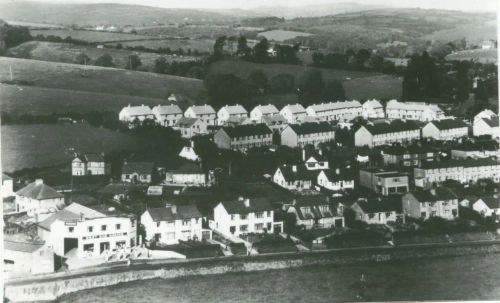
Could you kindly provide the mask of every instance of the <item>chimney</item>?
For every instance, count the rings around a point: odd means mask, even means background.
[[[321,155],[322,157],[323,153],[323,152],[321,148],[319,148],[319,153],[318,151],[319,155]]]
[[[302,150],[302,160],[305,161],[306,161],[306,153],[305,146]]]
[[[292,170],[293,172],[297,172],[297,166],[296,165],[292,165]]]
[[[431,195],[435,196],[436,195],[436,191],[435,188],[434,188],[430,189],[430,191]]]
[[[191,148],[195,149],[194,148],[194,141],[192,140],[190,140],[190,144]]]
[[[245,207],[248,207],[246,208],[250,207],[250,199],[246,198],[248,199],[244,199],[244,203]]]
[[[44,183],[43,180],[44,179],[36,179],[35,181],[35,185],[42,185]]]

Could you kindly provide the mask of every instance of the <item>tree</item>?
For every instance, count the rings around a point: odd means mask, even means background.
[[[217,107],[225,105],[235,104],[240,101],[246,98],[249,94],[248,86],[246,82],[233,74],[208,74],[205,80],[205,85],[207,89],[209,96],[211,100],[211,104]]]
[[[78,64],[85,65],[89,64],[90,60],[90,59],[86,54],[81,52],[75,58],[75,63]]]
[[[279,44],[275,46],[276,52],[276,61],[280,63],[291,64],[296,64],[300,61],[299,60],[296,55],[296,50],[294,47],[287,45],[279,45]]]
[[[15,26],[5,25],[4,30],[3,38],[5,44],[5,48],[10,48],[31,40],[33,39],[28,28],[27,27],[19,26]]]
[[[324,64],[325,59],[325,55],[324,54],[319,52],[316,52],[312,54],[312,65],[318,67],[322,67]]]
[[[114,65],[112,56],[108,54],[105,54],[97,58],[94,64],[97,66],[108,67],[112,67],[116,66]]]
[[[307,102],[312,102],[317,101],[323,93],[324,85],[323,76],[321,71],[316,69],[311,69],[303,73],[300,78],[299,85],[303,100]]]
[[[377,71],[383,71],[384,67],[384,59],[381,55],[377,54],[372,54],[368,61],[368,66],[374,70]]]
[[[165,70],[167,66],[167,61],[165,57],[160,57],[155,60],[155,61],[153,69],[153,72],[158,73],[165,73]]]
[[[237,49],[237,50],[236,54],[241,58],[247,60],[250,58],[251,54],[251,49],[247,44],[247,40],[245,36],[240,36],[238,40]]]
[[[223,54],[224,47],[226,43],[227,37],[225,36],[220,36],[222,37],[218,37],[215,42],[213,48],[213,53],[210,60],[215,61],[219,60],[224,57],[223,56],[224,52]]]
[[[131,54],[133,55],[129,55],[128,58],[127,63],[125,68],[127,69],[136,70],[140,65],[141,67],[142,63],[138,55],[136,54]]]
[[[263,71],[259,69],[260,70],[255,70],[251,72],[248,78],[248,83],[251,89],[255,91],[262,92],[263,92],[267,89],[268,85],[268,80],[266,75]]]
[[[267,63],[269,60],[269,55],[268,51],[269,47],[269,43],[267,39],[265,38],[264,38],[254,46],[254,56],[253,54],[254,61],[261,63]]]
[[[285,74],[283,73],[275,76],[270,79],[270,89],[271,93],[278,94],[282,94],[289,93],[293,92],[293,91],[295,87],[295,80],[293,76],[289,74]]]
[[[322,97],[326,100],[334,100],[332,101],[341,100],[345,100],[346,98],[345,94],[345,90],[341,82],[337,80],[333,80],[326,85],[323,91]]]

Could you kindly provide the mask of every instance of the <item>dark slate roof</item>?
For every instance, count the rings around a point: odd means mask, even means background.
[[[66,222],[76,221],[80,219],[80,215],[64,209],[61,210],[51,215],[44,220],[38,223],[38,226],[44,229],[49,230],[52,223],[58,220]]]
[[[42,183],[40,184],[36,184],[36,181],[29,184],[15,193],[20,196],[27,197],[38,200],[42,200],[58,198],[63,198],[64,196],[49,186]]]
[[[73,202],[86,206],[94,204],[96,204],[97,200],[93,197],[85,194],[72,194],[71,197],[71,202]]]
[[[254,124],[240,125],[232,127],[223,127],[222,129],[230,138],[242,137],[260,135],[268,135],[272,134],[272,130],[265,124],[262,123],[258,124]]]
[[[394,155],[415,154],[424,154],[432,152],[436,152],[435,148],[434,148],[430,146],[425,146],[412,145],[404,147],[400,145],[396,145],[392,146],[385,146],[380,149],[385,153],[383,154]]]
[[[34,252],[43,247],[44,243],[45,242],[21,242],[10,240],[4,240],[4,249],[7,250],[14,251],[31,253]]]
[[[446,119],[442,120],[439,120],[428,122],[433,124],[440,130],[444,130],[460,128],[466,128],[468,127],[466,123],[461,120],[455,119]]]
[[[491,140],[487,141],[482,141],[471,143],[465,143],[461,144],[458,146],[453,147],[453,150],[467,151],[486,150],[491,151],[495,151],[499,149],[499,143],[495,141]]]
[[[330,124],[326,122],[321,122],[317,123],[311,122],[307,122],[309,123],[295,124],[290,124],[289,127],[298,135],[312,134],[315,133],[332,132],[334,131],[334,127]]]
[[[486,205],[491,209],[495,209],[500,208],[500,198],[498,197],[484,197],[480,199],[483,200]]]
[[[484,121],[491,127],[498,127],[499,125],[499,118],[498,116],[494,116],[491,118],[483,118]]]
[[[326,200],[324,196],[308,196],[306,197],[302,197],[296,201],[294,207],[300,220],[304,220],[325,218],[329,218],[337,216],[336,212],[329,204]],[[326,210],[322,210],[319,206],[326,207]],[[306,209],[310,210],[307,213]]]
[[[98,193],[103,194],[114,194],[112,195],[119,194],[125,194],[132,190],[143,188],[139,185],[128,183],[112,183],[114,184],[109,184],[99,190],[98,189]]]
[[[193,163],[187,163],[189,164],[185,164],[178,168],[178,169],[171,171],[172,173],[183,174],[203,174],[203,172],[199,166]]]
[[[179,206],[174,206],[158,208],[150,208],[146,210],[152,218],[154,222],[179,220],[195,218],[200,218],[203,216],[195,205],[177,205]]]
[[[387,199],[383,199],[381,200],[359,201],[355,202],[360,206],[364,213],[368,213],[389,212],[394,211],[398,212],[398,207],[394,202]]]
[[[122,170],[122,174],[130,174],[134,173],[145,174],[149,174],[153,173],[154,163],[150,162],[127,162],[129,163],[125,163]]]
[[[419,130],[420,128],[418,124],[414,121],[408,121],[404,122],[399,120],[396,120],[390,123],[382,123],[371,125],[365,125],[365,128],[373,135],[391,133],[406,131],[415,130]]]
[[[3,173],[2,174],[2,181],[7,180],[13,180],[13,178]]]
[[[458,199],[457,195],[452,191],[449,189],[442,187],[434,188],[435,194],[432,193],[432,190],[420,190],[409,192],[420,202],[429,202],[444,201],[449,200]]]
[[[493,159],[485,158],[483,159],[472,159],[452,160],[436,161],[430,162],[426,162],[422,163],[421,168],[426,169],[436,169],[440,168],[459,167],[466,167],[485,166],[498,165],[499,163]]]
[[[256,212],[271,211],[273,209],[271,204],[267,198],[250,198],[249,201],[249,206],[247,207],[244,200],[224,201],[221,202],[228,214],[246,214]]]
[[[184,128],[189,128],[197,122],[198,118],[195,118],[181,117],[176,124],[175,127]]]
[[[295,165],[297,171],[293,171],[293,165],[284,165],[279,167],[286,181],[291,182],[289,181],[304,180],[310,180],[317,176],[318,173],[319,175],[319,171],[310,171],[303,165]]]
[[[329,170],[324,170],[324,172],[330,182],[332,182],[344,180],[354,180],[354,174],[352,170],[348,169],[339,169],[338,174],[335,169],[331,169]]]

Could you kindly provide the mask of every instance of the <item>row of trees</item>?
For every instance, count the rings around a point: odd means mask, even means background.
[[[352,50],[348,50],[344,54],[340,53],[331,53],[325,54],[318,52],[313,53],[312,58],[312,65],[317,67],[337,69],[356,70],[368,70],[391,74],[396,73],[396,68],[393,62],[384,60],[383,56],[376,53],[373,53],[369,50],[365,49],[361,49],[356,52]]]
[[[94,61],[92,65],[104,67],[114,67],[116,66],[111,55],[106,53],[99,57]],[[137,70],[142,64],[141,60],[139,56],[135,54],[132,54],[128,56],[127,62],[125,66],[126,69]],[[79,53],[75,58],[74,62],[77,64],[86,65],[91,65],[91,59],[84,53]]]

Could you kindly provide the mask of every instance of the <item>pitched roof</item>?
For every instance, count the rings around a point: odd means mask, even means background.
[[[326,201],[324,196],[306,196],[296,200],[296,202],[293,206],[300,220],[305,220],[325,218],[330,218],[338,216],[336,210],[331,207],[328,201]]]
[[[295,124],[291,124],[287,127],[289,127],[298,135],[312,134],[315,133],[332,132],[335,130],[333,126],[327,122],[320,122],[318,123],[309,123]]]
[[[175,174],[203,174],[203,172],[199,166],[193,163],[188,163],[183,165],[177,169],[172,171],[171,172]]]
[[[76,155],[75,159],[78,159],[85,163],[92,162],[105,162],[104,157],[102,154],[96,153],[89,153],[87,154],[80,154]]]
[[[273,209],[271,204],[267,198],[253,198],[247,199],[249,202],[249,206],[245,206],[245,200],[223,201],[221,202],[225,209],[229,214],[246,214],[254,212],[258,212],[269,211]]]
[[[375,99],[371,99],[373,100],[368,100],[365,102],[364,102],[362,106],[364,107],[368,107],[369,106],[375,108],[383,108],[382,104],[377,100]]]
[[[393,201],[386,199],[379,200],[362,201],[362,200],[356,202],[360,207],[363,211],[365,213],[373,213],[398,211],[399,209],[397,205],[395,205],[394,201]]]
[[[204,104],[206,105],[195,105],[188,108],[189,109],[187,110],[192,109],[195,114],[214,114],[216,113],[212,106],[210,105]]]
[[[129,162],[125,163],[122,170],[122,174],[130,174],[134,173],[145,174],[151,174],[153,171],[154,167],[154,163],[152,162]]]
[[[491,209],[496,209],[500,208],[500,199],[497,195],[497,197],[482,197],[481,200]]]
[[[289,181],[306,180],[311,180],[319,174],[319,171],[310,171],[304,166],[306,165],[283,165],[279,167],[279,168],[286,181],[291,182]],[[295,171],[294,169],[295,166]]]
[[[266,124],[260,123],[258,124],[254,124],[240,125],[232,127],[223,127],[222,129],[229,137],[233,138],[238,137],[242,137],[258,135],[267,135],[272,134],[272,132]]]
[[[499,127],[499,116],[493,116],[490,118],[483,118],[483,121],[489,125],[491,127]]]
[[[235,115],[246,114],[248,113],[246,109],[242,106],[238,104],[234,105],[227,105],[221,108],[220,110],[224,109],[231,115]]]
[[[409,194],[413,195],[419,202],[434,202],[438,201],[458,199],[457,195],[452,191],[449,189],[443,187],[439,187],[432,190],[419,190],[410,192]]]
[[[24,242],[4,239],[4,249],[7,250],[21,252],[25,252],[30,253],[34,252],[43,247],[45,242]]]
[[[314,110],[315,112],[319,112],[349,108],[361,108],[362,106],[360,102],[356,100],[351,100],[353,101],[342,101],[325,103],[317,104],[310,105],[308,108]]]
[[[442,120],[438,120],[429,122],[436,126],[439,130],[446,130],[460,128],[466,128],[468,127],[466,123],[461,120],[455,119],[446,119]]]
[[[471,159],[451,160],[447,160],[427,162],[423,162],[420,168],[425,169],[436,169],[440,168],[461,167],[476,167],[485,166],[500,165],[497,161],[487,158],[482,159]]]
[[[58,192],[51,187],[44,184],[38,180],[31,183],[16,192],[17,195],[34,199],[38,200],[42,200],[58,198],[64,198],[64,195]]]
[[[275,114],[279,113],[278,109],[273,105],[271,104],[267,104],[269,105],[259,105],[255,107],[252,111],[255,110],[259,110],[264,115]]]
[[[154,107],[153,108],[153,112],[156,112],[161,115],[181,114],[183,114],[183,113],[179,106],[174,104],[169,104],[171,105],[158,105]]]
[[[38,223],[38,226],[42,228],[50,231],[51,225],[57,220],[59,220],[65,222],[75,222],[81,218],[80,214],[75,213],[71,211],[64,209],[61,210],[51,215],[44,220]]]
[[[335,169],[331,169],[329,170],[325,170],[323,171],[330,182],[340,181],[345,180],[354,180],[354,173],[349,169],[339,169],[338,174]]]
[[[199,119],[197,118],[195,118],[181,117],[177,122],[175,126],[175,127],[184,128],[189,128],[195,124]]]
[[[287,120],[280,114],[274,114],[276,115],[268,116],[263,116],[261,121],[268,125],[283,124],[287,123]]]
[[[172,206],[160,208],[150,208],[146,210],[152,218],[154,222],[179,220],[195,218],[201,218],[202,215],[195,205],[180,205],[176,206]]]
[[[421,128],[413,121],[408,121],[404,122],[400,120],[395,120],[390,123],[381,123],[370,125],[363,126],[373,135],[401,132],[406,131],[414,130],[418,130]]]
[[[148,106],[142,105],[138,106],[134,106],[128,105],[128,106],[123,108],[121,111],[121,112],[130,116],[136,116],[151,115],[153,114],[151,108]]]
[[[284,109],[280,110],[283,111],[287,109],[293,114],[301,113],[305,113],[306,111],[302,105],[298,103],[294,104],[289,104],[282,108]]]
[[[435,112],[442,112],[441,108],[438,105],[434,104],[430,104],[422,102],[400,102],[396,100],[389,100],[391,101],[387,102],[386,108],[389,109],[400,109],[404,110],[423,111],[429,109]]]

